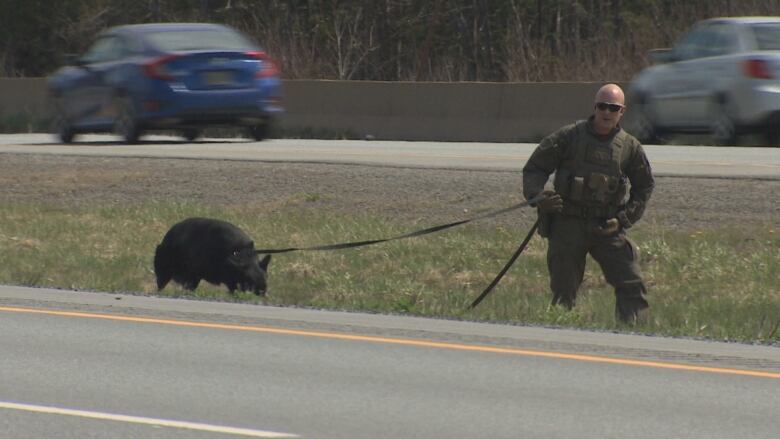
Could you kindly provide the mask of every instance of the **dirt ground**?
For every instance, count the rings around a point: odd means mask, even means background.
[[[476,171],[344,165],[246,162],[208,160],[109,158],[15,154],[0,154],[0,202],[26,200],[73,205],[100,203],[130,204],[148,201],[183,201],[235,208],[247,207],[259,212],[293,208],[315,209],[319,212],[345,214],[359,212],[427,225],[461,219],[480,213],[505,207],[521,200],[521,172]],[[739,227],[780,225],[780,180],[689,178],[656,176],[656,188],[651,203],[642,221],[668,227],[691,229],[721,225]],[[533,213],[527,209],[519,214],[530,218]],[[517,220],[510,217],[495,221]]]

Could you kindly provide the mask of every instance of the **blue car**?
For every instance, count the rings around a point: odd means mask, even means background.
[[[238,31],[223,25],[199,23],[165,23],[118,26],[101,33],[85,53],[49,77],[47,85],[52,106],[54,131],[63,143],[71,143],[75,135],[85,132],[115,132],[128,143],[136,143],[144,131],[175,130],[189,141],[195,140],[206,126],[245,126],[249,136],[257,140],[267,138],[275,116],[282,112],[280,70],[262,49]]]

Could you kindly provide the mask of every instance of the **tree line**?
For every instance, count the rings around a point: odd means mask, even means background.
[[[646,54],[650,49],[669,46],[697,20],[718,16],[749,15],[774,15],[780,13],[780,0],[373,0],[0,0],[0,77],[45,76],[60,66],[66,54],[83,52],[96,33],[111,26],[131,23],[205,21],[229,24],[252,36],[280,64],[284,78],[398,81],[626,81],[647,64]]]

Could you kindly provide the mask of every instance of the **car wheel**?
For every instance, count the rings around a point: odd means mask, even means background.
[[[57,136],[61,142],[65,144],[69,144],[73,142],[75,136],[75,132],[68,122],[63,118],[59,118],[55,120],[56,128],[56,132]]]
[[[52,123],[52,129],[55,134],[60,141],[65,144],[73,143],[72,142],[75,136],[75,131],[65,114],[58,112],[54,117]]]
[[[731,114],[727,100],[714,103],[710,121],[710,129],[713,142],[717,145],[725,146],[728,145],[738,145],[738,140],[737,127]]]
[[[248,132],[250,137],[257,141],[261,141],[268,138],[271,132],[271,122],[266,122],[264,123],[248,127]]]
[[[196,140],[200,135],[200,131],[196,129],[192,128],[189,128],[182,131],[182,135],[188,142],[192,142]]]
[[[142,133],[137,120],[135,107],[131,99],[127,97],[117,97],[115,101],[117,115],[114,124],[114,132],[125,140],[125,142],[130,144],[137,143]]]
[[[53,108],[52,131],[62,143],[67,144],[72,143],[75,136],[75,131],[66,113],[63,105],[57,97],[52,104]]]

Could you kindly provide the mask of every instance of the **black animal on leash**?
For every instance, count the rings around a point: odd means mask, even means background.
[[[253,241],[240,229],[229,222],[206,218],[188,218],[172,226],[156,249],[154,259],[154,267],[158,290],[162,290],[172,279],[188,290],[195,290],[202,279],[215,285],[224,284],[232,294],[235,290],[254,292],[257,296],[264,296],[266,291],[266,275],[271,256],[267,254],[262,260],[258,260]]]

